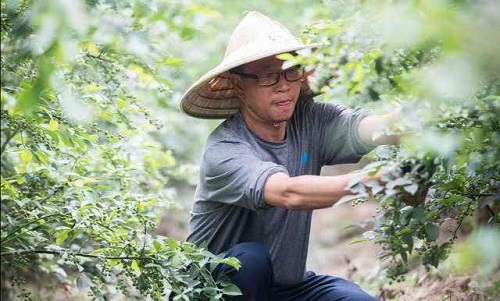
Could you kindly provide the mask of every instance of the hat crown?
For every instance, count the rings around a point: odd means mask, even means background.
[[[270,51],[284,47],[290,47],[290,45],[303,46],[302,42],[294,36],[291,32],[278,22],[258,12],[253,11],[248,13],[240,23],[236,27],[231,35],[226,48],[224,59],[240,55],[261,53]]]

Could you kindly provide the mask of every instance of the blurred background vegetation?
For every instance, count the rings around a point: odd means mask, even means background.
[[[258,1],[90,0],[1,0],[1,191],[1,235],[2,299],[77,299],[88,294],[97,299],[162,299],[173,291],[181,299],[219,299],[239,292],[233,285],[211,279],[209,270],[222,259],[184,242],[193,190],[197,180],[197,165],[206,136],[220,121],[197,120],[179,113],[179,98],[193,82],[221,60],[229,34],[248,10],[256,10],[275,18],[305,40],[323,43],[314,53],[305,52],[294,61],[316,71],[309,84],[322,93],[317,101],[333,101],[348,106],[365,106],[379,113],[400,106],[405,122],[389,130],[405,134],[401,148],[379,148],[366,159],[370,170],[389,164],[405,167],[405,174],[395,173],[385,187],[377,187],[376,199],[363,204],[366,187],[357,184],[350,188],[363,196],[356,207],[338,207],[317,212],[312,240],[310,266],[326,273],[336,273],[363,283],[383,299],[411,300],[466,296],[472,300],[489,300],[500,294],[499,269],[500,122],[499,74],[500,8],[498,1],[310,1],[290,0]],[[352,245],[336,250],[329,248],[349,241],[353,236],[376,243],[377,248],[366,254],[361,266],[328,264],[328,251],[346,259]],[[433,295],[419,295],[418,290],[433,283],[440,283]],[[358,250],[371,248],[372,242],[363,242]],[[421,195],[426,202],[407,202]],[[461,283],[447,282],[449,277],[460,279]],[[385,259],[373,267],[377,255]],[[448,293],[441,289],[444,284],[449,285]],[[387,287],[387,278],[395,282]],[[409,273],[424,266],[417,274]]]

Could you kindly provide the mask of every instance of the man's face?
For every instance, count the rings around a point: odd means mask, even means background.
[[[284,74],[280,74],[279,80],[276,84],[268,86],[261,86],[256,78],[240,77],[239,85],[242,89],[239,91],[242,103],[240,109],[245,119],[252,118],[254,122],[263,123],[277,123],[289,120],[292,115],[300,93],[301,84],[301,80],[289,81],[285,78]],[[273,57],[269,57],[243,65],[242,73],[260,76],[271,73],[281,72],[283,61]]]

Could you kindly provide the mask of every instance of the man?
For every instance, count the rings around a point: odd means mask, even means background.
[[[206,245],[211,252],[238,258],[243,265],[238,272],[227,266],[219,266],[214,272],[214,276],[227,275],[244,293],[238,300],[375,300],[355,284],[341,278],[305,272],[312,210],[331,206],[342,197],[350,193],[345,188],[355,174],[328,177],[318,176],[323,165],[356,162],[378,144],[395,142],[395,137],[382,136],[376,140],[372,139],[374,132],[384,127],[388,121],[388,117],[372,115],[363,110],[350,110],[331,104],[314,102],[303,70],[297,67],[282,70],[282,61],[276,58],[277,54],[294,52],[315,45],[304,45],[279,23],[255,12],[250,12],[235,29],[229,41],[223,61],[188,89],[181,102],[182,110],[192,116],[202,118],[228,118],[208,137],[200,169],[200,177],[191,214],[189,242]],[[366,176],[363,181],[372,180]]]

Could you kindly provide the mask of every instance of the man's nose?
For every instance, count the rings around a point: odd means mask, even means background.
[[[278,81],[276,85],[276,89],[279,91],[287,91],[289,88],[290,82],[286,79],[284,74],[282,73],[281,73]]]

